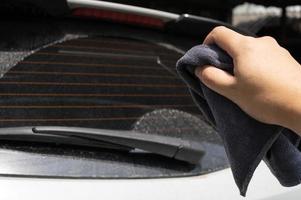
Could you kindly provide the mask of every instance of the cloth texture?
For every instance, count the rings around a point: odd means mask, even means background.
[[[234,179],[239,189],[242,196],[246,195],[247,188],[255,170],[259,163],[264,160],[271,171],[283,186],[295,186],[301,182],[301,163],[300,138],[297,134],[290,130],[279,126],[262,123],[254,119],[241,110],[237,105],[226,98],[218,94],[207,87],[194,75],[194,71],[197,66],[212,65],[233,74],[233,62],[231,57],[224,51],[216,45],[199,45],[190,49],[177,63],[177,71],[179,75],[187,85],[195,102],[205,117],[216,129],[223,141]]]

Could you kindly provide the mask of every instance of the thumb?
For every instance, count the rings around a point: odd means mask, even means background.
[[[222,95],[229,98],[231,97],[234,89],[233,86],[235,85],[236,81],[235,77],[225,71],[220,69],[213,66],[206,65],[206,66],[201,67],[197,67],[195,71],[195,75],[209,88]]]

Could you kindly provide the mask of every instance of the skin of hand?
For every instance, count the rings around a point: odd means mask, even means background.
[[[257,38],[242,35],[227,28],[221,26],[213,29],[204,40],[204,44],[215,44],[226,51],[233,59],[234,67],[234,76],[213,66],[201,66],[196,69],[195,73],[206,86],[229,99],[238,105],[245,112],[257,120],[265,123],[279,125],[291,129],[301,135],[301,66],[290,54],[287,50],[281,47],[276,40],[268,36]]]

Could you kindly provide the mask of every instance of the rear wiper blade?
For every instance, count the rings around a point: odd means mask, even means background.
[[[91,140],[87,138],[72,137],[63,135],[47,134],[35,134],[33,130],[34,130],[34,127],[14,127],[12,128],[0,128],[0,141],[10,141],[33,142],[39,142],[44,143],[59,144],[74,145],[81,146],[94,147],[108,149],[116,150],[127,151],[133,150],[133,148],[127,147],[121,145],[113,144],[106,142],[99,141],[95,140]]]
[[[60,140],[63,140],[63,143],[68,144],[68,140],[72,141],[72,144],[76,144],[81,145],[81,142],[85,142],[85,146],[90,146],[88,142],[91,142],[93,146],[97,146],[98,142],[101,145],[107,145],[108,149],[111,146],[117,149],[127,150],[138,149],[152,153],[188,162],[194,164],[199,163],[204,153],[201,145],[199,142],[184,140],[184,139],[167,136],[152,134],[141,133],[130,131],[114,131],[110,130],[89,128],[57,126],[37,126],[33,127],[3,128],[0,129],[0,140],[6,139],[6,140],[10,139],[15,140],[24,141],[24,139],[37,142],[54,141],[61,144]]]

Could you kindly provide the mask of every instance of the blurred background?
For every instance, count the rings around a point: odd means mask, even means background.
[[[181,14],[183,13],[187,13],[199,16],[215,19],[229,23],[235,26],[249,31],[255,33],[259,36],[268,35],[275,37],[279,43],[289,49],[292,54],[300,61],[300,56],[299,54],[301,46],[301,41],[300,37],[301,33],[301,2],[298,0],[251,0],[247,1],[241,0],[186,0],[184,4],[183,1],[161,0],[113,0],[113,2],[117,2],[157,9]]]

